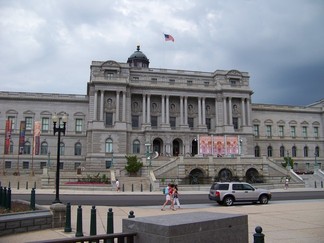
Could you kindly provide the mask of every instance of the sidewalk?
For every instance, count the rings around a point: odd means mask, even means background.
[[[100,206],[96,207],[97,211],[97,234],[105,234],[107,223],[107,213],[109,208],[113,208],[114,218],[114,232],[121,232],[122,228],[122,219],[127,218],[130,211],[134,211],[136,217],[142,217],[169,214],[173,214],[178,216],[183,213],[198,212],[196,211],[242,214],[248,214],[249,232],[249,241],[253,243],[253,236],[256,226],[261,226],[265,235],[265,242],[295,242],[305,243],[316,242],[324,242],[324,200],[303,200],[301,201],[272,201],[267,205],[255,205],[251,204],[234,206],[230,207],[219,206],[215,203],[194,205],[182,205],[181,209],[174,211],[170,210],[164,211],[160,211],[160,206],[142,207],[120,207]],[[64,233],[64,228],[39,231],[0,237],[0,242],[23,242],[34,241],[44,239],[54,239],[70,237],[74,237],[76,229],[77,205],[72,205],[71,210],[71,219],[72,233]],[[90,229],[90,215],[91,206],[83,206],[83,231],[84,235],[89,235]],[[62,190],[61,194],[69,193],[70,194],[116,194],[114,191],[96,192],[91,191],[83,192],[78,191]],[[139,194],[161,194],[161,204],[164,198],[161,192],[121,192],[117,194],[130,195]],[[54,193],[53,190],[41,190],[37,189],[37,194],[48,193]],[[182,194],[197,193],[202,193],[207,195],[207,191],[191,192],[187,191]],[[302,191],[306,188],[300,189],[288,189],[288,191]],[[273,191],[286,191],[280,189],[272,190]],[[315,190],[324,190],[322,189],[312,189]]]

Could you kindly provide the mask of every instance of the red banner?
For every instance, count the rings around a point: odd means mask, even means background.
[[[40,149],[40,139],[41,129],[41,125],[40,121],[35,121],[34,126],[34,136],[33,153],[35,155],[39,155]]]
[[[10,145],[12,129],[12,121],[8,119],[7,121],[6,119],[5,134],[5,141],[4,154],[9,154],[10,150]]]

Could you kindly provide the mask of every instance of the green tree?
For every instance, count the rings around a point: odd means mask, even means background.
[[[131,174],[135,174],[143,167],[143,163],[139,161],[139,160],[136,155],[131,155],[129,156],[125,156],[125,157],[127,160],[127,165],[125,167],[126,171],[130,173]]]
[[[294,160],[290,157],[284,157],[284,161],[285,162],[281,163],[283,167],[285,167],[286,168],[289,164],[290,166],[293,170]]]

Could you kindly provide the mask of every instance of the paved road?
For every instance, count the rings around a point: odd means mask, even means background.
[[[94,192],[91,194],[64,194],[60,195],[60,199],[65,205],[68,201],[73,205],[89,205],[104,206],[108,205],[113,206],[148,206],[161,205],[165,198],[163,194],[152,193],[152,195],[148,192],[143,195],[128,193],[113,194],[107,195],[108,194],[103,195],[98,192]],[[324,191],[285,191],[283,192],[272,192],[272,201],[293,200],[318,199],[324,199]],[[208,193],[199,193],[195,194],[193,193],[191,194],[182,194],[180,198],[182,204],[215,204],[215,202],[211,202],[208,198]],[[50,205],[55,198],[55,194],[36,194],[36,204],[43,205]],[[12,199],[20,199],[30,201],[30,195],[26,194],[18,194],[16,193],[12,195]]]

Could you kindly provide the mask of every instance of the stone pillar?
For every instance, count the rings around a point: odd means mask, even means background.
[[[143,95],[142,108],[143,112],[142,110],[143,115],[142,113],[143,117],[143,122],[141,123],[145,124],[146,122],[146,111],[145,113],[146,109],[146,96],[144,93]]]
[[[226,102],[227,104],[226,97],[224,97],[223,100],[223,109],[224,123],[223,125],[227,125],[227,106]]]
[[[103,90],[99,91],[101,92],[100,103],[100,121],[103,121],[103,117],[104,103],[104,91]]]
[[[203,124],[201,122],[201,99],[202,98],[198,97],[198,125],[199,125]]]
[[[151,123],[150,110],[151,104],[150,99],[150,95],[147,95],[147,123]]]
[[[167,96],[166,99],[166,123],[169,124],[170,124],[169,119],[169,108],[170,110],[169,101],[169,96]]]
[[[163,94],[161,98],[162,103],[161,107],[162,105],[162,119],[161,123],[164,124],[165,122],[165,97]]]
[[[242,125],[245,126],[246,117],[245,116],[245,101],[244,103],[245,99],[243,98],[241,99],[241,103],[242,117]]]
[[[66,207],[65,205],[60,203],[55,203],[57,204],[52,204],[50,207],[51,212],[52,210],[53,218],[52,227],[54,228],[58,228],[65,227],[66,217]]]
[[[120,94],[118,93],[121,91],[116,91],[116,120],[114,121],[119,122],[119,113],[120,101],[119,103],[120,98]]]
[[[188,97],[185,97],[184,104],[184,109],[185,113],[184,122],[185,125],[188,125],[188,104],[187,103]]]
[[[180,100],[180,125],[183,125],[183,119],[184,121],[183,116],[183,98],[181,95]]]
[[[205,98],[202,98],[202,124],[205,125],[206,125],[206,111]]]
[[[216,97],[215,100],[215,126],[219,125],[218,124],[218,108],[217,110],[218,106],[218,102]]]
[[[123,100],[122,115],[122,121],[125,122],[126,122],[126,91],[123,91]]]
[[[229,125],[233,125],[232,112],[232,99],[230,96],[229,101]]]
[[[247,99],[246,106],[247,104],[247,125],[250,126],[250,118],[251,120],[250,113],[250,99]]]
[[[96,91],[94,91],[94,109],[93,118],[96,122],[97,118],[97,108],[98,96],[98,92]]]

